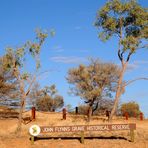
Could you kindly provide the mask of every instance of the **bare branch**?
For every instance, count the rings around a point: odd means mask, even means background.
[[[147,44],[143,46],[141,46],[138,48],[136,49],[147,48],[148,48],[148,44]]]
[[[129,81],[124,84],[123,87],[124,87],[136,81],[141,80],[148,80],[148,78],[142,77],[141,78],[137,78]]]
[[[121,56],[122,60],[123,59],[123,55],[125,51],[122,51]]]
[[[120,60],[121,62],[123,58],[121,56],[121,52],[119,48],[118,52],[118,56]]]
[[[45,71],[40,73],[36,76],[35,74],[31,82],[30,83],[30,84],[25,94],[27,96],[29,94],[33,84],[35,82],[36,78],[38,78],[45,73],[46,73],[50,71]]]
[[[122,18],[120,18],[120,25],[119,38],[120,38],[119,41],[118,54],[118,56],[121,62],[123,61],[123,51],[121,54],[120,46],[121,48],[122,35]]]
[[[130,58],[130,57],[133,53],[134,52],[129,52],[128,56],[126,61],[128,62]]]

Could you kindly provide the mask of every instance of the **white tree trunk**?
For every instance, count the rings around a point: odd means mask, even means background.
[[[114,105],[109,118],[109,121],[112,121],[113,116],[116,112],[117,108],[120,98],[120,97],[122,93],[122,87],[123,77],[128,63],[127,62],[122,64],[122,69],[120,74],[119,79],[117,86],[117,89],[115,97]]]

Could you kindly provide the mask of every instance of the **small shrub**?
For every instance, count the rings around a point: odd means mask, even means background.
[[[42,111],[54,111],[63,107],[64,106],[64,102],[63,97],[59,96],[56,96],[53,100],[50,96],[46,96],[37,100],[36,105],[37,110]]]
[[[87,115],[88,114],[88,110],[89,106],[87,105],[79,105],[78,108],[78,113],[83,115]]]
[[[123,116],[126,112],[128,113],[130,117],[135,117],[139,116],[140,112],[140,110],[139,105],[135,102],[127,102],[129,103],[124,103],[122,104],[120,109]]]

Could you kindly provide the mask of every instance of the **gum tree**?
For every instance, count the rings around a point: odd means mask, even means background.
[[[54,84],[50,86],[46,86],[41,90],[39,92],[38,98],[39,97],[36,101],[36,106],[37,110],[44,111],[49,111],[53,112],[57,110],[62,108],[64,105],[64,100],[62,96],[58,94],[58,90],[57,90],[55,85]]]
[[[121,0],[111,0],[104,5],[97,13],[95,24],[99,32],[99,38],[100,38],[104,41],[105,41],[109,40],[112,36],[116,37],[116,39],[118,46],[117,52],[122,68],[118,82],[118,86],[116,92],[114,106],[111,112],[110,120],[111,120],[116,111],[119,100],[122,93],[122,91],[126,85],[125,83],[123,86],[123,77],[130,59],[133,54],[138,50],[142,48],[146,48],[148,47],[147,43],[148,33],[148,14],[147,9],[146,9],[141,6],[134,0],[123,1]]]
[[[22,118],[23,110],[25,109],[25,105],[26,99],[29,94],[33,84],[35,82],[37,75],[37,70],[36,73],[32,74],[28,72],[24,69],[25,61],[29,59],[27,58],[31,56],[30,55],[35,59],[36,66],[35,70],[39,69],[40,65],[40,63],[39,56],[41,51],[41,47],[43,44],[48,35],[47,32],[44,32],[40,30],[37,30],[36,33],[36,41],[33,42],[29,41],[22,46],[18,48],[14,49],[15,48],[8,48],[6,49],[6,53],[3,57],[3,64],[6,69],[12,72],[15,77],[17,80],[19,85],[20,103],[19,117],[17,130],[16,130],[18,134],[20,133],[21,129]]]
[[[111,96],[111,93],[115,91],[115,87],[117,83],[119,77],[118,72],[119,74],[120,70],[118,66],[111,63],[104,63],[97,60],[92,60],[90,64],[87,66],[83,65],[79,65],[79,67],[70,69],[68,72],[67,80],[70,85],[71,83],[71,87],[70,89],[72,94],[77,95],[75,96],[80,96],[81,100],[82,98],[87,105],[88,103],[88,121],[90,121],[91,116],[93,112],[97,109],[100,101],[102,101],[103,98],[106,98]]]

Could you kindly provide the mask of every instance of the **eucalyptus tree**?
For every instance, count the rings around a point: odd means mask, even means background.
[[[36,101],[36,106],[37,110],[44,111],[50,111],[52,112],[61,108],[64,106],[64,100],[62,96],[58,94],[58,92],[55,85],[54,84],[50,86],[46,86],[41,90],[39,92],[39,96],[37,97],[39,97]]]
[[[26,99],[30,92],[32,86],[36,79],[37,75],[36,73],[32,74],[28,72],[26,72],[26,70],[24,67],[25,63],[26,65],[25,61],[27,61],[29,56],[31,55],[35,60],[36,66],[35,70],[39,69],[40,65],[40,63],[39,56],[41,51],[41,47],[43,44],[48,35],[48,33],[41,30],[37,30],[36,33],[36,40],[32,42],[31,41],[27,41],[23,46],[16,48],[7,48],[6,51],[5,55],[1,58],[3,58],[3,64],[5,68],[7,71],[11,71],[17,80],[19,84],[20,102],[19,120],[18,121],[17,133],[20,133],[21,129],[22,118],[22,114],[25,107],[25,105]]]
[[[110,39],[113,35],[116,39],[118,45],[117,52],[122,68],[118,82],[118,86],[116,92],[114,106],[111,113],[110,120],[111,120],[116,111],[119,100],[125,85],[123,85],[123,80],[124,74],[127,68],[128,63],[131,58],[131,57],[137,50],[148,47],[147,41],[148,35],[148,13],[146,8],[144,8],[137,3],[136,0],[129,0],[125,1],[119,0],[109,0],[97,13],[95,24],[99,32],[99,38],[100,38],[104,41],[106,41]]]
[[[110,97],[112,92],[114,92],[116,87],[116,82],[118,81],[120,70],[118,66],[114,64],[110,63],[104,63],[100,61],[96,60],[92,60],[90,64],[88,66],[84,65],[80,65],[76,68],[73,68],[68,71],[68,73],[67,80],[70,85],[71,83],[70,92],[73,94],[77,96],[80,96],[81,100],[82,98],[86,104],[88,104],[89,107],[88,112],[88,120],[89,122],[92,114],[97,108],[99,104],[99,101],[102,101],[102,98]]]

